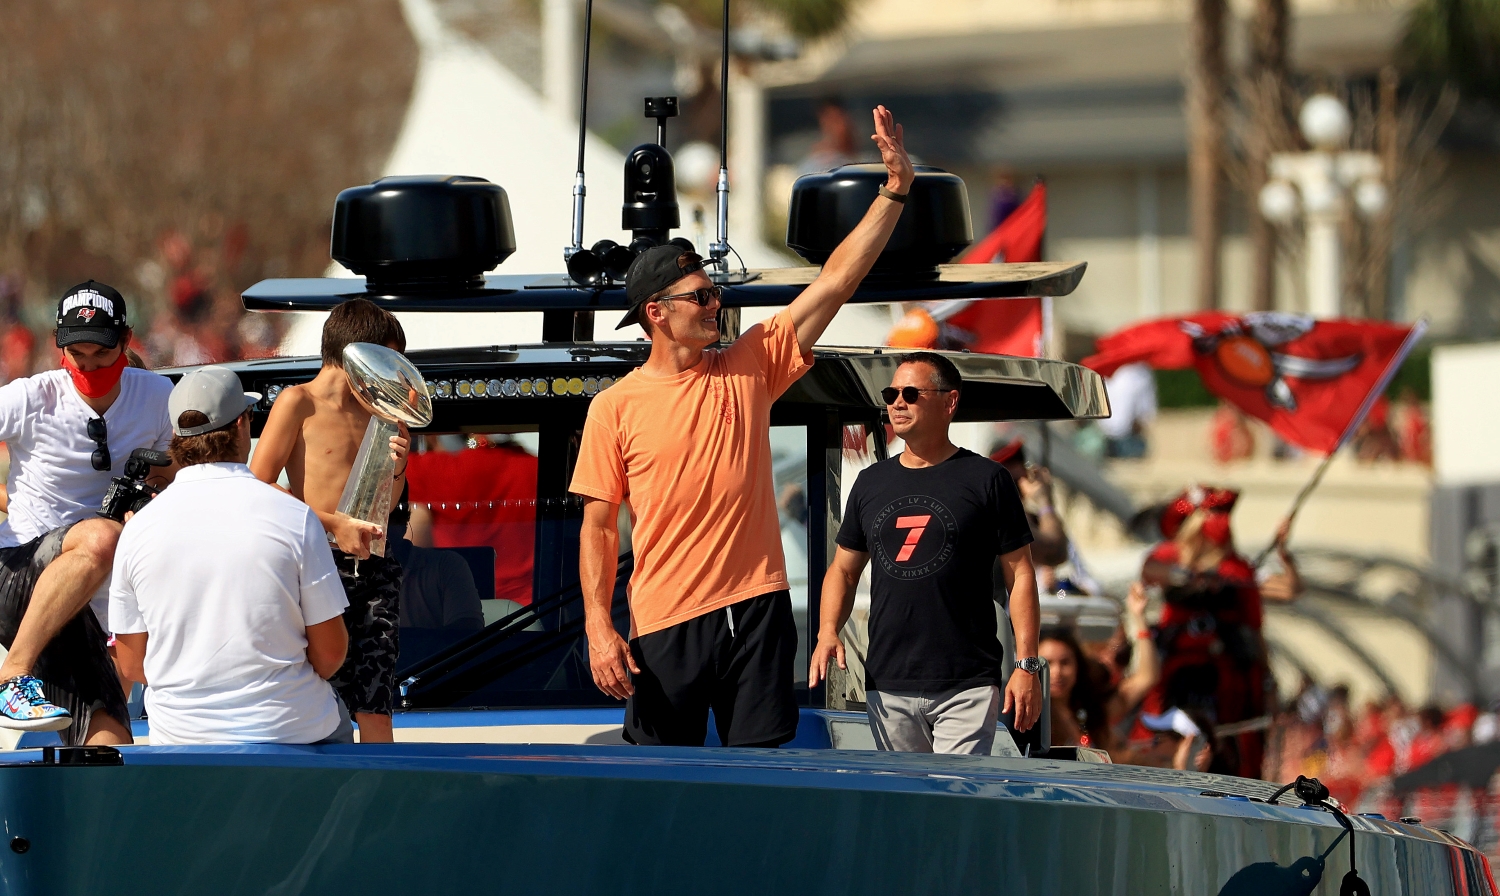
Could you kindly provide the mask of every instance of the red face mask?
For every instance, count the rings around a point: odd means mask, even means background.
[[[80,393],[89,398],[101,398],[107,395],[119,382],[127,362],[126,354],[121,350],[115,362],[109,365],[89,371],[80,370],[65,351],[63,355],[63,367],[68,371],[75,386]]]

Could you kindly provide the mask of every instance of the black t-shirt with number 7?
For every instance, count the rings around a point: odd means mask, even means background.
[[[854,483],[836,541],[839,546],[870,555],[872,586],[865,688],[886,691],[937,691],[1001,683],[1004,679],[992,584],[995,557],[1028,545],[1033,539],[1016,486],[1005,467],[963,448],[947,460],[934,466],[914,469],[903,466],[899,455],[866,468]]]

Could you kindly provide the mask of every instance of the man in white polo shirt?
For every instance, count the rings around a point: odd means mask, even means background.
[[[131,743],[127,703],[106,644],[107,620],[87,610],[94,595],[104,590],[122,523],[98,516],[111,481],[136,449],[165,449],[171,437],[166,404],[172,382],[159,374],[127,367],[125,350],[131,339],[124,298],[110,286],[90,280],[65,292],[57,307],[55,342],[61,352],[62,368],[15,380],[0,388],[0,435],[10,455],[8,516],[0,526],[0,644],[8,650],[0,664],[0,727],[24,730],[58,730],[65,745]],[[170,468],[146,480],[159,488],[172,480]]]
[[[250,448],[250,408],[261,396],[243,392],[238,376],[226,368],[209,366],[185,375],[171,392],[168,406],[174,434],[169,451],[179,469],[173,485],[131,519],[118,544],[110,593],[110,616],[123,673],[147,684],[146,702],[153,744],[242,743],[314,744],[352,741],[352,726],[326,679],[340,668],[348,646],[342,614],[347,602],[322,525],[309,506],[258,480],[246,465]]]

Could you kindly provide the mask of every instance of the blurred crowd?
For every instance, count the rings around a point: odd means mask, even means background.
[[[1266,765],[1267,778],[1290,781],[1300,774],[1320,778],[1340,801],[1359,812],[1377,812],[1391,818],[1414,814],[1440,826],[1461,812],[1460,801],[1471,797],[1452,784],[1414,787],[1407,794],[1398,793],[1397,778],[1422,768],[1436,758],[1473,745],[1500,741],[1500,716],[1493,707],[1483,710],[1467,702],[1447,708],[1436,705],[1409,707],[1395,694],[1355,707],[1346,686],[1327,687],[1307,681],[1277,714]]]
[[[132,303],[132,349],[152,368],[203,364],[273,356],[283,336],[281,323],[275,315],[245,313],[239,291],[227,273],[237,268],[246,237],[231,226],[207,248],[195,246],[179,232],[168,232],[158,242],[158,257],[141,265],[134,278],[142,287]],[[59,366],[59,351],[53,347],[51,311],[56,305],[56,295],[35,293],[20,276],[0,272],[0,381],[4,382]],[[54,284],[58,294],[71,284]]]
[[[1277,696],[1260,627],[1264,603],[1297,601],[1304,587],[1294,557],[1286,547],[1287,524],[1283,524],[1266,562],[1257,565],[1237,552],[1228,524],[1237,495],[1232,491],[1199,485],[1157,510],[1162,539],[1149,553],[1122,603],[1101,594],[1060,526],[1040,527],[1038,541],[1049,560],[1039,565],[1043,621],[1039,650],[1050,666],[1051,743],[1106,749],[1115,763],[1216,772],[1288,783],[1301,775],[1320,778],[1349,809],[1397,818],[1416,816],[1492,850],[1499,845],[1500,791],[1485,783],[1500,765],[1500,748],[1484,755],[1469,750],[1449,768],[1432,760],[1475,745],[1500,742],[1500,704],[1482,709],[1471,704],[1411,707],[1392,694],[1356,707],[1346,686],[1329,687],[1306,679],[1294,694]],[[1043,466],[1024,463],[1024,450],[1011,443],[991,455],[1012,467],[1032,515],[1052,505],[1051,477]]]

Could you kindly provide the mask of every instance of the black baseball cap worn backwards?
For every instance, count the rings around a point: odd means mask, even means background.
[[[56,344],[59,348],[79,343],[92,343],[111,349],[119,344],[121,336],[127,328],[125,302],[120,292],[107,285],[91,280],[67,290],[59,303],[56,321]]]
[[[629,310],[621,320],[616,329],[640,322],[640,310],[649,298],[679,280],[693,273],[703,270],[703,259],[694,251],[679,244],[670,243],[648,249],[638,254],[626,271],[626,288]]]

